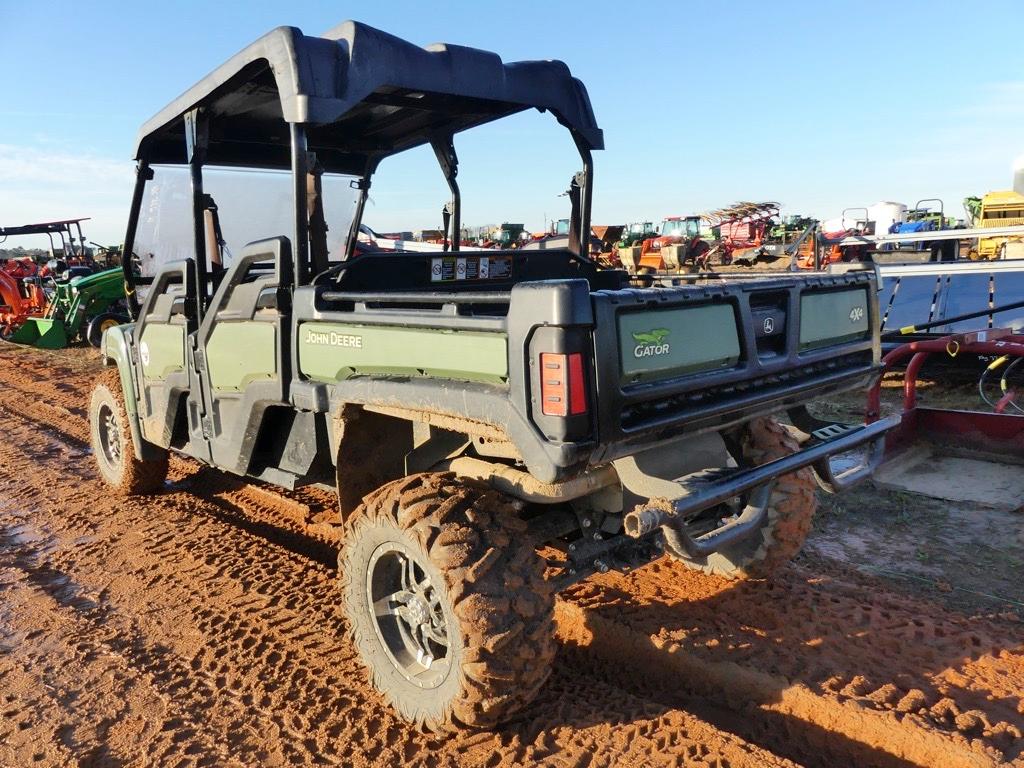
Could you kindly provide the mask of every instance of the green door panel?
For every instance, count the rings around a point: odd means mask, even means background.
[[[276,330],[274,325],[266,322],[249,321],[245,322],[224,322],[215,326],[207,343],[206,354],[211,386],[215,391],[224,392],[242,391],[251,382],[276,378],[277,370]]]
[[[508,376],[507,341],[505,334],[380,326],[368,326],[310,322],[299,327],[299,366],[301,373],[312,379],[323,381],[335,381],[362,374],[390,374],[433,377],[496,383],[504,382]]]
[[[185,329],[183,325],[155,323],[145,325],[142,335],[139,350],[144,379],[148,381],[163,381],[170,374],[185,367]]]

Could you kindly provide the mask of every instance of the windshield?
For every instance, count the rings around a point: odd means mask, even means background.
[[[216,208],[222,243],[221,254],[223,266],[228,267],[248,243],[277,236],[293,238],[294,230],[292,178],[290,172],[216,167],[204,167],[203,172],[203,188]],[[152,277],[166,262],[195,257],[190,175],[187,166],[169,165],[153,165],[154,178],[146,184],[133,249],[137,272]],[[351,188],[351,177],[324,173],[321,179],[328,259],[339,262],[344,256],[345,243],[355,208],[356,191]]]
[[[458,184],[461,195],[460,218],[461,246],[478,248],[480,241],[506,242],[510,236],[497,233],[502,226],[513,229],[510,242],[518,242],[520,224],[527,231],[565,236],[568,232],[571,201],[566,192],[567,184],[579,170],[580,155],[567,131],[553,129],[549,116],[526,111],[455,136],[458,159]],[[405,232],[411,236],[402,243],[400,249],[419,252],[441,251],[443,247],[444,207],[453,197],[431,146],[422,146],[388,157],[374,173],[362,221],[377,232]],[[389,251],[393,244],[377,242]]]
[[[153,276],[164,263],[195,257],[192,223],[192,198],[188,167],[173,165],[152,165],[153,178],[146,183],[135,236],[132,255],[137,271],[146,276]]]
[[[294,230],[292,176],[290,172],[278,171],[217,168],[203,168],[204,191],[212,197],[217,207],[224,243],[224,266],[230,266],[233,259],[249,242],[282,235],[291,238]],[[336,262],[343,260],[346,240],[355,210],[356,192],[350,185],[353,177],[324,173],[321,177],[324,217],[327,228],[327,253],[329,261]]]

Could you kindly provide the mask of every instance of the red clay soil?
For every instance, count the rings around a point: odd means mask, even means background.
[[[513,766],[957,766],[1022,764],[1024,712],[1024,628],[1009,617],[971,618],[837,567],[788,566],[771,582],[735,584],[695,574],[665,560],[629,575],[603,575],[568,591],[557,608],[560,650],[553,675],[524,716],[501,729],[442,738],[420,734],[396,718],[367,684],[338,606],[333,495],[321,491],[281,492],[174,459],[166,492],[148,499],[112,499],[94,473],[87,442],[86,401],[99,367],[91,350],[48,353],[0,344],[0,749],[0,766],[302,766],[306,765]]]

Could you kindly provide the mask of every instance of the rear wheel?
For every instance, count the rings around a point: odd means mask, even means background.
[[[390,483],[368,496],[350,520],[339,557],[340,578],[350,632],[375,685],[405,719],[438,732],[464,727],[492,727],[507,719],[532,700],[548,677],[556,648],[553,623],[554,592],[543,576],[543,562],[524,537],[526,527],[511,500],[491,490],[468,486],[447,474],[419,474]]]
[[[90,441],[100,476],[122,496],[154,493],[162,487],[168,471],[168,458],[166,452],[158,460],[141,460],[135,457],[134,445],[124,402],[122,386],[118,370],[114,368],[103,372],[93,391],[89,407]]]
[[[693,569],[733,579],[764,578],[799,552],[810,530],[816,506],[816,483],[812,470],[806,468],[776,479],[766,519],[758,532],[705,558],[691,558],[684,552],[670,552],[674,557]],[[760,465],[799,450],[799,444],[783,426],[772,418],[761,418],[748,423],[740,437],[738,463],[745,466]],[[720,516],[720,511],[710,513]]]

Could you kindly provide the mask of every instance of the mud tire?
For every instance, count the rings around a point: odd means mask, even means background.
[[[136,458],[132,436],[124,401],[123,391],[119,371],[112,367],[101,374],[92,392],[89,409],[90,441],[99,474],[114,490],[118,495],[127,496],[152,494],[162,489],[168,470],[168,456],[165,450],[159,460],[140,460]],[[109,446],[111,437],[119,446],[116,456],[112,456]],[[114,434],[108,436],[108,430],[113,430]]]
[[[693,559],[682,553],[670,553],[688,567],[710,574],[732,579],[767,578],[777,568],[792,559],[800,550],[810,530],[816,507],[816,483],[812,470],[806,468],[777,479],[772,493],[767,519],[758,533],[705,558]],[[748,423],[740,437],[743,461],[751,466],[763,464],[799,450],[799,444],[785,428],[772,418],[761,418]]]
[[[390,483],[368,495],[348,521],[338,559],[340,580],[350,633],[375,686],[402,717],[422,728],[441,733],[467,728],[491,728],[513,716],[534,698],[549,676],[556,650],[554,631],[554,591],[543,575],[543,561],[525,538],[526,524],[517,516],[515,502],[497,492],[460,482],[447,472],[414,475]],[[397,544],[407,549],[438,590],[448,625],[450,658],[446,675],[436,687],[424,689],[409,681],[386,650],[377,632],[367,577],[376,550]]]

